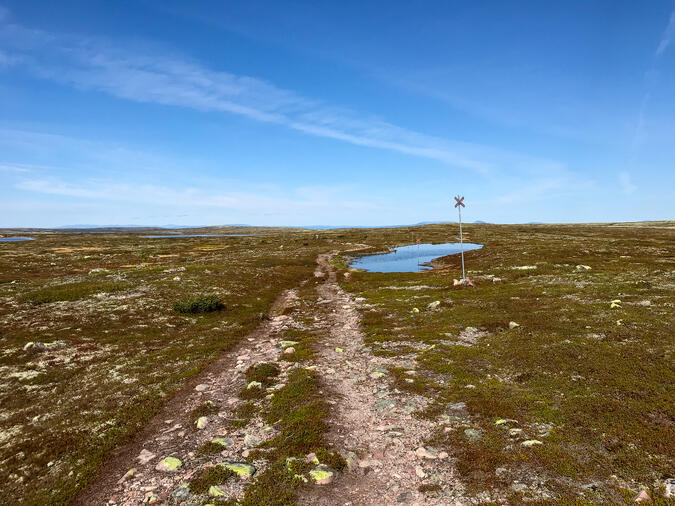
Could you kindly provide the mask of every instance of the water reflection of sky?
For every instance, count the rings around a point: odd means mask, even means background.
[[[434,259],[451,254],[460,253],[460,243],[443,243],[441,244],[426,244],[412,245],[399,247],[388,253],[372,255],[365,255],[357,258],[351,262],[350,267],[361,269],[371,272],[414,272],[431,268],[420,264],[429,262]],[[479,249],[482,245],[470,243],[464,243],[464,251]]]

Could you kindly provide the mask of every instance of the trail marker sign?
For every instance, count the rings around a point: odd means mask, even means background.
[[[454,198],[456,202],[454,206],[456,208],[458,208],[459,216],[460,241],[461,258],[462,266],[462,279],[466,284],[466,278],[465,274],[464,261],[463,245],[462,230],[461,207],[466,207],[464,203],[464,196],[455,196]]]

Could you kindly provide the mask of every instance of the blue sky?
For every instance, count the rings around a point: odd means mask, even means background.
[[[0,1],[0,227],[100,224],[209,225],[236,223],[260,225],[381,225],[457,219],[450,198],[457,193],[466,195],[465,219],[500,223],[675,219],[675,1],[360,2],[84,1]]]

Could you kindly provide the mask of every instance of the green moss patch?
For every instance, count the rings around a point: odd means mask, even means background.
[[[28,293],[20,298],[20,302],[28,302],[34,304],[41,304],[60,301],[73,301],[86,298],[98,293],[115,293],[127,289],[128,285],[117,282],[85,282],[69,283],[41,288]]]
[[[235,476],[237,474],[223,466],[217,465],[214,466],[203,468],[195,473],[189,483],[190,491],[196,494],[205,494],[209,492],[210,487],[220,485],[230,478]]]

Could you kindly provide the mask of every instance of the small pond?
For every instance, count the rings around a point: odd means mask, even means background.
[[[418,244],[399,247],[394,249],[389,253],[369,255],[364,255],[356,258],[350,263],[350,267],[361,269],[371,272],[414,272],[431,269],[431,266],[423,265],[437,258],[452,254],[460,253],[460,243],[442,243],[440,244]],[[464,243],[464,251],[468,251],[482,248],[482,244]]]
[[[175,234],[173,235],[158,235],[142,236],[145,238],[183,238],[206,237],[246,237],[252,234],[181,234]]]
[[[25,241],[29,241],[34,240],[34,238],[26,237],[0,237],[0,242],[12,242]]]

